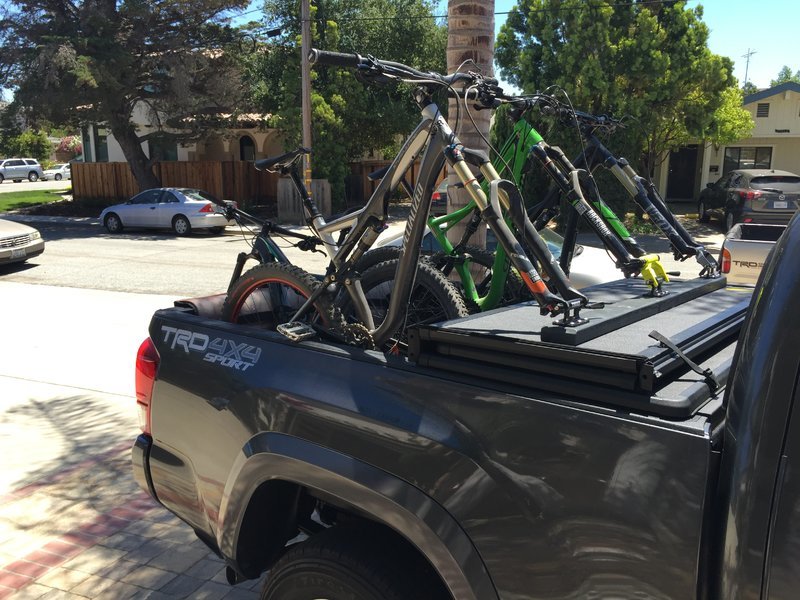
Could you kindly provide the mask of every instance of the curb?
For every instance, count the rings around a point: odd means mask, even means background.
[[[34,222],[57,223],[67,223],[100,224],[99,218],[94,217],[71,217],[57,216],[35,215],[31,215],[15,213],[0,213],[0,218],[21,222]]]

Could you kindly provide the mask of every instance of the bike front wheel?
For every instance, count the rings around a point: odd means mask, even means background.
[[[288,322],[319,285],[319,281],[302,269],[291,264],[267,263],[255,266],[243,274],[232,286],[222,308],[222,318],[226,321],[273,330],[279,325]],[[318,324],[327,328],[331,313],[328,298],[322,294],[299,320],[309,324]]]
[[[410,327],[434,323],[466,316],[469,314],[463,298],[457,288],[438,270],[423,260],[418,263],[414,283],[409,301],[406,307],[403,322],[399,330],[394,333],[384,349],[404,349],[407,341],[407,332]],[[376,326],[380,325],[386,318],[392,294],[394,290],[394,281],[398,260],[394,259],[382,262],[366,270],[361,276],[361,285]],[[355,319],[354,308],[349,300],[341,310],[346,319],[350,321]]]

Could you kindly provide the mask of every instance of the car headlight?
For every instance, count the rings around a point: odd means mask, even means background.
[[[31,234],[31,239],[33,240],[40,239],[41,237],[41,235],[39,231],[38,230],[34,230]]]

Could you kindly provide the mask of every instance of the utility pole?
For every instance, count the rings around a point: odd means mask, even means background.
[[[749,62],[752,55],[756,53],[756,51],[749,48],[746,54],[741,57],[746,58],[746,68],[744,81],[743,88],[745,88],[748,80]]]
[[[312,144],[311,133],[311,99],[310,66],[308,55],[311,49],[310,0],[301,0],[301,20],[302,24],[301,31],[301,55],[302,121],[302,145],[307,148],[311,148]],[[305,155],[303,163],[305,187],[311,194],[311,160],[310,155]]]

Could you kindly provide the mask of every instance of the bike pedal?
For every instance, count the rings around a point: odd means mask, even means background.
[[[305,323],[297,321],[293,321],[288,323],[280,324],[276,327],[277,332],[294,342],[299,342],[316,336],[317,332],[311,327]]]

